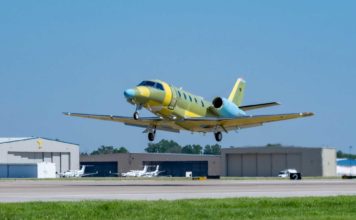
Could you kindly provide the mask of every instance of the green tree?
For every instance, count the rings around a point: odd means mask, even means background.
[[[204,154],[211,155],[220,155],[221,153],[221,146],[217,144],[213,145],[206,145],[204,149]]]
[[[93,151],[90,155],[98,155],[105,154],[122,153],[128,153],[128,151],[125,147],[115,148],[112,146],[107,146],[103,145],[98,148],[98,149]]]
[[[192,145],[187,145],[183,147],[181,152],[187,154],[193,154],[193,149]]]
[[[356,159],[356,155],[352,154],[348,154],[343,152],[340,150],[338,151],[337,152],[337,158],[345,158]]]
[[[117,148],[113,151],[116,153],[129,153],[129,152],[125,147],[122,147],[118,148],[117,150]]]
[[[182,148],[182,153],[191,154],[201,154],[202,152],[202,147],[199,145],[187,145]]]
[[[145,151],[151,153],[181,153],[182,151],[182,147],[177,143],[171,140],[169,141],[164,139],[157,143],[149,143],[147,148],[145,148]]]
[[[279,143],[273,144],[270,143],[265,146],[266,147],[283,147],[282,144]]]
[[[203,149],[201,145],[192,145],[193,149],[193,154],[202,154],[202,151]]]

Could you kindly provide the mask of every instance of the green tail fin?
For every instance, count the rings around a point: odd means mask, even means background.
[[[243,100],[245,87],[246,82],[242,79],[241,78],[237,80],[234,87],[231,92],[229,97],[228,100],[234,103],[238,106],[240,106]]]

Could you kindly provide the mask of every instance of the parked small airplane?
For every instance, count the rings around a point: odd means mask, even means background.
[[[159,165],[157,165],[155,170],[151,172],[147,172],[142,175],[145,177],[156,177],[161,173],[165,171],[159,171]]]
[[[180,88],[175,87],[159,80],[154,80],[144,81],[134,88],[125,90],[124,95],[128,102],[136,106],[136,110],[132,117],[128,117],[109,115],[81,114],[82,113],[64,113],[65,115],[78,117],[120,122],[126,125],[135,126],[145,128],[144,133],[148,133],[148,137],[149,141],[154,141],[156,130],[160,130],[179,133],[182,130],[205,133],[213,132],[217,142],[222,141],[222,132],[228,133],[230,131],[259,126],[265,123],[304,117],[313,116],[312,112],[285,114],[263,115],[248,115],[246,111],[278,105],[279,103],[273,102],[250,105],[241,105],[244,96],[245,84],[244,80],[238,79],[228,98],[217,97],[211,102],[204,100],[202,97],[194,95]],[[145,108],[158,117],[139,117],[139,109]]]
[[[121,176],[126,177],[141,177],[145,175],[147,173],[148,167],[149,166],[145,165],[143,170],[130,170],[129,172],[123,173],[122,172]]]
[[[85,174],[85,170],[87,166],[83,165],[81,169],[79,170],[69,170],[65,172],[61,173],[59,173],[59,176],[65,178],[77,178],[81,177],[94,175],[98,173],[99,172],[93,173],[89,173]]]

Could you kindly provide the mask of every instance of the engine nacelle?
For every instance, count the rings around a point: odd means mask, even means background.
[[[225,98],[218,97],[214,99],[212,103],[213,105],[220,117],[235,118],[233,117],[244,116],[247,114],[245,112],[238,108],[238,106],[232,102]]]

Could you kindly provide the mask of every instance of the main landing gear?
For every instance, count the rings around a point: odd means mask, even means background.
[[[221,141],[223,137],[221,132],[218,132],[214,133],[215,138],[217,142],[220,142]]]
[[[138,120],[139,119],[139,115],[138,111],[135,111],[133,115],[134,120]]]
[[[155,131],[153,132],[149,132],[148,135],[148,140],[151,142],[153,142],[155,138]]]

